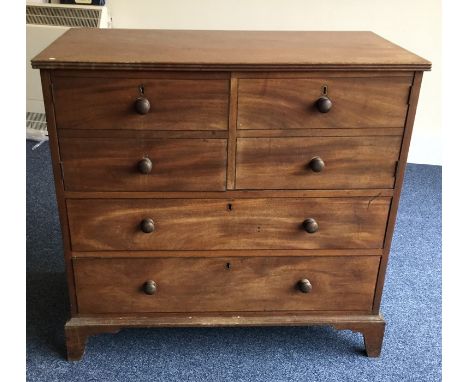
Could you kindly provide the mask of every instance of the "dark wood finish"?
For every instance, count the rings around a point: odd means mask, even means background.
[[[397,136],[402,137],[404,128],[381,128],[371,128],[359,129],[361,128],[351,129],[347,128],[343,129],[318,128],[308,129],[269,130],[271,129],[257,130],[237,130],[237,137],[247,138],[264,137],[354,137],[359,137],[364,136],[368,137],[375,136]]]
[[[393,188],[395,177],[396,164],[399,156],[401,141],[400,137],[365,137],[359,137],[261,138],[238,138],[237,151],[236,186],[239,189],[324,189],[383,188]],[[323,171],[315,172],[309,166],[311,160],[318,156],[326,163]]]
[[[218,191],[226,190],[226,140],[218,139],[159,139],[155,140],[143,139],[79,138],[60,138],[60,145],[64,175],[64,182],[66,191]],[[151,162],[151,171],[147,174],[142,174],[140,168],[140,161],[146,158]]]
[[[210,79],[217,79],[230,80],[231,76],[231,72],[215,71],[210,71],[206,72],[200,71],[170,71],[166,70],[162,71],[146,70],[128,71],[130,70],[104,70],[98,69],[88,70],[58,69],[53,71],[54,73],[54,77],[71,77],[100,78],[105,77],[110,79],[119,78],[171,79],[184,80],[194,80],[199,79],[203,80]],[[385,72],[387,76],[413,76],[413,72],[396,72]],[[355,76],[373,76],[372,72],[356,72]],[[342,73],[342,75],[346,75],[346,73]]]
[[[326,70],[402,70],[429,70],[432,63],[390,42],[371,32],[339,32],[283,31],[279,32],[249,31],[196,31],[108,29],[78,29],[72,28],[32,60],[34,68],[65,69],[125,69],[140,70],[144,69],[173,70],[291,70],[295,71]]]
[[[103,78],[61,77],[55,77],[53,81],[56,110],[57,128],[62,129],[107,129],[118,130],[122,129],[139,130],[227,130],[229,103],[229,81],[216,79],[192,80],[140,78],[115,78],[110,81],[103,72]],[[141,114],[135,110],[135,102],[140,96],[141,87],[144,87],[144,95],[152,105],[146,113]]]
[[[262,257],[194,259],[190,258],[118,259],[74,259],[75,276],[77,288],[78,310],[80,314],[99,313],[179,312],[253,311],[314,310],[371,310],[378,266],[381,259],[374,256],[349,257],[305,257],[288,258]],[[313,290],[306,294],[297,289],[297,282],[307,277],[313,285]],[[146,292],[146,280],[154,280],[159,291],[149,298]]]
[[[369,32],[279,32],[88,30],[72,29],[33,59],[33,66],[41,69],[59,213],[62,227],[72,318],[65,326],[69,360],[82,358],[87,337],[128,327],[258,325],[326,325],[362,333],[368,356],[379,357],[386,323],[378,313],[423,70],[429,70],[431,63]]]
[[[342,322],[334,324],[335,329],[344,330],[351,330],[355,332],[361,332],[364,338],[364,342],[367,356],[370,357],[379,357],[381,352],[386,324],[384,320],[376,320],[375,322],[369,323],[364,322],[346,323]]]
[[[59,216],[61,228],[64,254],[66,276],[67,280],[70,309],[72,315],[76,314],[76,296],[74,282],[73,266],[71,259],[71,249],[68,219],[63,183],[61,174],[60,157],[60,153],[57,133],[52,90],[51,73],[44,69],[41,73],[41,80],[47,124],[50,150],[52,161],[52,168],[54,176],[54,183]]]
[[[207,199],[130,199],[68,200],[67,205],[73,251],[126,250],[200,250],[245,249],[319,249],[382,248],[390,198],[378,198],[352,198],[346,199],[334,198],[284,199],[280,198],[268,199],[235,199],[231,200]],[[143,218],[152,218],[157,226],[153,234],[145,234],[140,231],[139,224]],[[320,227],[319,231],[311,235],[303,229],[302,224],[305,219],[311,217],[316,220]]]
[[[82,192],[64,191],[65,197],[71,199],[103,199],[110,198],[133,199],[142,199],[152,198],[165,199],[180,198],[197,199],[206,198],[215,199],[238,198],[248,199],[257,198],[293,198],[316,197],[391,197],[393,194],[393,189],[351,189],[341,190],[336,190],[228,190],[224,192],[212,192],[208,191],[202,192],[113,192]]]
[[[232,78],[230,84],[230,103],[229,126],[228,155],[227,176],[227,189],[232,191],[235,187],[236,156],[236,154],[237,114],[238,92],[238,82],[237,78]]]
[[[107,325],[101,322],[100,324],[94,325],[81,325],[79,319],[70,319],[65,326],[65,333],[67,352],[67,359],[70,361],[79,361],[83,356],[88,338],[90,336],[103,333],[118,333],[122,328],[114,325]]]
[[[379,270],[379,274],[376,287],[376,291],[374,301],[374,313],[379,312],[385,277],[386,270],[390,253],[391,243],[394,230],[404,177],[411,138],[413,127],[422,80],[423,72],[417,72],[414,77],[412,89],[410,96],[408,113],[405,125],[405,133],[403,138],[398,166],[396,173],[395,192],[391,205],[384,244],[384,252]]]
[[[317,78],[323,78],[325,74],[327,78],[335,77],[344,78],[354,78],[393,77],[405,77],[411,80],[414,75],[414,71],[403,70],[399,71],[386,71],[382,70],[368,71],[361,71],[353,70],[349,71],[337,70],[322,70],[308,71],[299,70],[295,71],[253,71],[251,72],[247,71],[231,72],[232,76],[239,79],[247,78],[254,79],[266,79],[289,78],[300,78],[304,79]],[[66,72],[79,73],[83,76],[83,71],[75,71],[71,70]],[[161,73],[165,74],[170,72],[143,72],[146,73]],[[182,75],[186,72],[174,72]],[[202,75],[207,73],[196,72]],[[59,70],[58,70],[54,72],[65,72]]]
[[[328,137],[372,136],[403,136],[403,128],[377,128],[355,129],[301,129],[279,130],[235,130],[235,136],[240,137],[305,137],[309,136]],[[206,131],[176,131],[154,130],[112,130],[112,138],[148,139],[165,138],[217,138],[228,139],[228,132],[216,130]],[[57,132],[59,138],[109,138],[109,130],[104,130],[94,129],[90,130],[72,129],[59,129]],[[231,130],[230,134],[234,134]]]
[[[228,131],[217,131],[213,130],[209,131],[185,131],[145,130],[112,130],[111,134],[111,138],[117,139],[157,139],[164,138],[171,139],[186,138],[209,139],[228,139]],[[110,138],[109,130],[103,130],[95,129],[91,130],[71,129],[59,129],[58,134],[59,138]],[[384,135],[402,135],[403,129],[391,129],[387,131],[383,131]]]
[[[242,312],[232,312],[228,313],[214,313],[179,314],[174,313],[135,315],[130,316],[120,315],[116,316],[108,315],[102,318],[98,315],[74,317],[69,320],[66,325],[68,357],[70,361],[80,360],[83,355],[88,337],[102,333],[116,333],[123,328],[180,327],[202,327],[241,326],[251,327],[258,326],[293,326],[330,325],[339,330],[351,330],[362,333],[365,338],[366,353],[371,357],[380,354],[379,343],[382,344],[385,322],[381,315],[370,315],[356,314],[350,315],[345,312],[341,314],[322,314],[318,312],[266,312],[262,313]]]
[[[240,251],[236,250],[203,250],[197,251],[185,250],[181,251],[165,250],[157,250],[159,251],[150,250],[131,252],[133,251],[86,251],[82,252],[76,251],[71,253],[73,258],[80,258],[84,257],[91,258],[138,258],[143,256],[144,258],[159,257],[189,257],[193,258],[198,257],[266,257],[271,256],[280,257],[333,256],[381,256],[384,249],[348,249],[344,250],[338,249],[324,249],[302,250],[285,250],[271,249],[269,250],[244,250]]]
[[[304,79],[239,79],[238,129],[299,129],[322,128],[352,128],[403,127],[407,110],[407,103],[411,79],[406,77],[348,78],[324,78]],[[333,106],[328,113],[321,113],[316,106],[316,102],[323,95],[323,86],[326,86],[328,95],[333,101]]]

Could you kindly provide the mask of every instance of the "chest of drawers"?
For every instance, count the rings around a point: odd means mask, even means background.
[[[33,66],[41,71],[58,203],[62,229],[72,319],[65,326],[69,360],[81,359],[88,336],[130,327],[191,326],[325,325],[362,332],[368,356],[379,356],[386,324],[379,312],[385,274],[423,70],[430,70],[429,62],[369,32],[256,32],[108,30],[72,29],[33,59]]]

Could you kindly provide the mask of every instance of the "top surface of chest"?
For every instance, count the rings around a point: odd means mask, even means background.
[[[59,68],[122,69],[158,69],[247,70],[257,69],[264,70],[331,70],[335,69],[358,70],[428,70],[431,66],[430,62],[390,42],[371,32],[311,32],[286,31],[278,32],[252,31],[190,31],[154,30],[102,29],[78,29],[72,28],[37,56],[33,61],[33,67],[54,69]]]

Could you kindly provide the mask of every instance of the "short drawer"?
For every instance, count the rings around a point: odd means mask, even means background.
[[[395,179],[396,165],[399,157],[401,142],[400,136],[365,137],[317,137],[283,138],[238,138],[237,143],[236,170],[236,189],[334,189],[393,188]]]
[[[219,191],[225,190],[226,180],[226,151],[227,144],[225,139],[118,139],[96,138],[60,138],[60,145],[65,189],[69,191]]]
[[[55,77],[54,82],[54,95],[57,129],[111,129],[164,130],[227,130],[228,114],[229,80],[213,79],[196,80],[128,78],[109,78]],[[141,114],[137,111],[145,112],[147,105],[143,99],[148,101],[150,107],[146,114]]]
[[[297,129],[320,128],[367,128],[390,127],[401,128],[405,124],[411,77],[334,78],[282,79],[240,79],[238,87],[238,129]],[[320,112],[318,107],[318,100],[323,96],[324,88],[331,103],[331,109],[327,112]]]
[[[343,257],[306,257],[284,258],[277,257],[213,258],[165,258],[99,259],[74,258],[73,264],[79,313],[195,312],[226,311],[305,311],[309,310],[326,311],[371,311],[380,258],[376,256],[347,256]]]
[[[205,250],[228,249],[323,249],[382,248],[390,202],[390,198],[357,197],[353,198],[288,198],[224,200],[218,199],[68,199],[67,204],[72,250],[77,251],[125,250]]]

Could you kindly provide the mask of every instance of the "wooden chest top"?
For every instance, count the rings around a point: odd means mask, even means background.
[[[72,28],[32,60],[33,67],[47,69],[65,68],[70,69],[129,69],[174,70],[178,69],[231,70],[330,70],[338,69],[355,70],[429,70],[431,66],[430,62],[388,41],[372,32],[359,31],[349,32],[283,31],[279,32],[253,31],[136,30],[122,29],[78,29]]]

